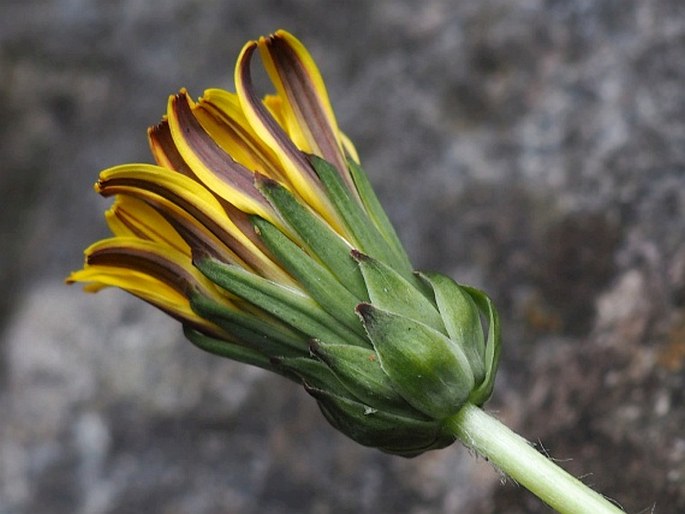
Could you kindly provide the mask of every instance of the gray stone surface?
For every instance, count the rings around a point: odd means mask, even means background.
[[[231,87],[233,61],[243,41],[284,26],[302,38],[321,64],[342,127],[349,133],[418,268],[439,270],[489,290],[502,310],[505,332],[504,361],[491,407],[506,422],[632,512],[685,512],[685,109],[685,4],[678,0],[553,1],[549,0],[316,2],[309,0],[230,2],[174,0],[163,2],[72,0],[4,0],[0,5],[0,194],[2,198],[0,276],[0,514],[159,512],[163,513],[546,512],[535,499],[459,446],[406,461],[355,445],[329,428],[306,393],[276,377],[202,354],[183,341],[175,323],[116,290],[90,297],[60,284],[64,274],[80,265],[82,248],[106,232],[100,213],[107,204],[89,189],[99,169],[122,162],[148,160],[144,128],[160,119],[167,95],[186,85],[194,95],[211,86]]]

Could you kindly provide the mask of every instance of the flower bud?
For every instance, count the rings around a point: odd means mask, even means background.
[[[72,274],[67,280],[86,282],[90,291],[113,285],[136,295],[181,321],[187,338],[205,351],[267,369],[302,384],[332,425],[359,443],[400,455],[412,456],[451,444],[454,438],[442,424],[467,403],[482,404],[491,394],[499,355],[500,337],[497,314],[486,294],[435,273],[413,273],[409,259],[360,165],[354,146],[338,128],[321,76],[305,47],[290,34],[282,31],[244,46],[235,69],[236,94],[212,88],[194,103],[185,90],[170,98],[163,122],[149,130],[150,145],[157,164],[128,164],[102,171],[95,190],[116,199],[106,218],[114,236],[87,248],[85,268]],[[260,101],[252,84],[250,66],[257,47],[277,93]]]

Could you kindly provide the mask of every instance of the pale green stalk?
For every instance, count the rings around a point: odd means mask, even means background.
[[[543,501],[562,514],[610,514],[625,513],[619,507],[559,467],[551,460],[534,449],[530,443],[478,407],[467,403],[458,413],[446,420],[446,426],[462,443],[490,461],[496,467],[537,496]]]

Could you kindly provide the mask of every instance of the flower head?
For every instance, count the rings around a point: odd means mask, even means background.
[[[210,352],[264,368],[304,384],[332,425],[359,442],[407,457],[452,443],[453,437],[441,423],[468,402],[482,404],[491,394],[499,353],[499,331],[496,312],[485,294],[438,274],[413,272],[408,258],[359,163],[354,146],[339,129],[321,75],[305,47],[289,33],[282,31],[246,44],[237,61],[235,76],[236,93],[211,88],[195,103],[184,89],[170,98],[163,122],[147,131],[155,164],[125,164],[102,171],[94,189],[115,202],[105,215],[113,236],[87,248],[84,268],[69,275],[67,282],[84,282],[88,291],[114,286],[130,292],[180,320],[191,342]],[[260,100],[252,83],[250,65],[257,50],[277,93]]]

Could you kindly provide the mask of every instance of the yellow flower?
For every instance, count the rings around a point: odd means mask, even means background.
[[[115,201],[105,217],[114,237],[95,243],[86,250],[84,268],[69,275],[67,282],[85,282],[87,292],[113,285],[134,294],[180,320],[190,341],[208,351],[273,371],[302,383],[334,426],[361,443],[406,456],[449,444],[453,439],[440,422],[468,401],[480,404],[490,396],[499,350],[497,317],[486,295],[436,274],[414,274],[406,254],[360,166],[354,146],[339,129],[320,72],[304,46],[288,32],[280,31],[245,45],[237,61],[234,78],[237,94],[211,88],[195,103],[184,89],[170,98],[162,122],[147,132],[155,164],[125,164],[102,171],[94,189]],[[250,66],[256,49],[277,92],[260,100],[252,83]],[[487,342],[480,315],[489,319]]]

